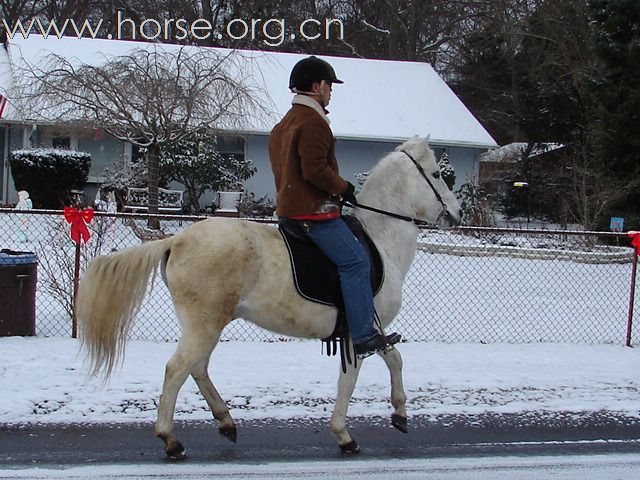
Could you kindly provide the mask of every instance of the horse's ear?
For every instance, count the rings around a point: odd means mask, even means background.
[[[396,147],[394,151],[400,151],[405,150],[412,151],[413,149],[412,147],[419,144],[423,142],[423,139],[417,134],[410,137],[404,142]]]

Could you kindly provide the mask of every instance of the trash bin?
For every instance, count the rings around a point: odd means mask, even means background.
[[[37,255],[32,252],[19,252],[2,248],[0,252],[0,336],[32,336],[36,334],[35,319],[37,268]]]

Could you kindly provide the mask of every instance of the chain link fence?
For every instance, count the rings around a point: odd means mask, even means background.
[[[421,230],[417,253],[403,286],[403,306],[393,325],[409,341],[508,343],[552,342],[557,343],[602,343],[625,344],[629,312],[633,250],[624,234],[532,230],[461,228],[447,231]],[[61,212],[33,210],[28,212],[0,209],[0,248],[34,252],[38,255],[36,304],[37,336],[72,336],[72,299],[76,249],[69,237],[69,227]],[[80,251],[81,272],[92,257],[125,248],[153,238],[157,233],[146,228],[148,214],[109,214],[98,212],[89,227],[93,238]],[[156,281],[147,296],[129,338],[159,341],[177,341],[180,331],[169,293],[162,281]],[[289,340],[239,319],[230,324],[223,333],[222,340],[277,341]],[[162,235],[171,235],[206,217],[160,216]],[[639,344],[638,328],[633,328],[630,343]]]

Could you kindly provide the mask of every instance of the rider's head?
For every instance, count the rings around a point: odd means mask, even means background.
[[[291,72],[289,83],[289,87],[292,92],[312,96],[324,107],[328,105],[331,95],[332,83],[341,84],[344,82],[338,79],[332,66],[327,62],[314,56],[311,56],[296,63]]]

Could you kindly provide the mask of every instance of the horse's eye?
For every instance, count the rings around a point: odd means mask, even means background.
[[[440,178],[441,175],[439,171],[437,171],[433,173],[433,177],[436,179]]]

